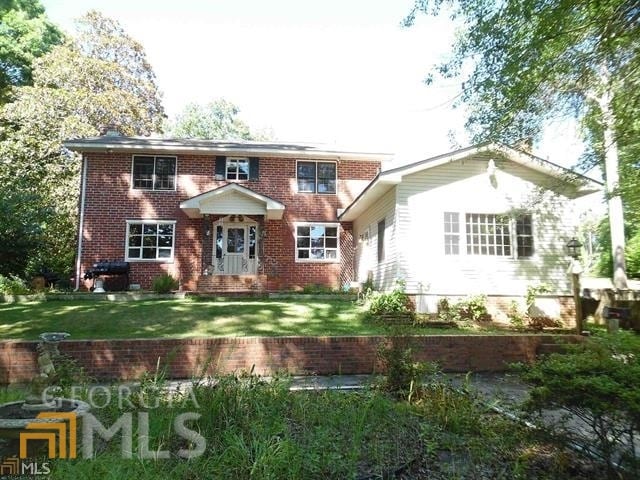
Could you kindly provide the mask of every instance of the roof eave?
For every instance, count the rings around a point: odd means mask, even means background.
[[[177,145],[160,144],[156,145],[142,144],[132,144],[124,145],[117,143],[106,143],[96,144],[79,141],[67,141],[62,144],[71,151],[82,153],[118,152],[145,153],[162,152],[180,154],[191,154],[195,153],[213,155],[223,154],[238,156],[253,156],[287,158],[322,158],[340,160],[385,161],[393,157],[391,153],[347,152],[324,150],[294,150],[255,148],[232,148],[221,146]]]

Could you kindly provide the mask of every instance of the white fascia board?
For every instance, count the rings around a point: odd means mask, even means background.
[[[354,200],[342,213],[339,217],[339,221],[353,221],[357,218],[372,205],[392,188],[401,182],[403,176],[394,174],[388,175],[381,175]]]
[[[116,143],[112,144],[88,145],[81,142],[65,142],[63,146],[73,151],[89,153],[96,152],[125,152],[141,154],[145,153],[150,154],[161,152],[176,154],[191,154],[196,153],[210,155],[247,156],[248,157],[255,156],[263,158],[273,157],[280,158],[329,159],[338,161],[343,160],[355,160],[380,162],[393,158],[393,153],[339,152],[320,150],[304,151],[264,149],[259,148],[231,149],[223,147],[159,145],[155,146],[145,145],[128,145],[124,146]]]

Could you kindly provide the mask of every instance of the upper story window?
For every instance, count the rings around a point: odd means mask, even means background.
[[[460,214],[456,212],[444,212],[444,255],[458,255],[462,251],[460,246],[464,238],[467,255],[498,256],[521,258],[531,257],[534,253],[534,246],[532,220],[532,214],[523,214],[512,217],[502,214],[491,214],[469,213],[465,214],[465,223],[463,229],[460,223]]]
[[[297,166],[297,177],[298,193],[336,194],[336,188],[337,170],[335,162],[298,161]]]
[[[250,167],[249,166],[249,158],[243,158],[227,157],[226,162],[226,180],[248,180]]]
[[[338,225],[334,224],[301,224],[296,226],[296,261],[313,261],[338,262]]]
[[[175,233],[175,221],[127,221],[126,260],[132,260],[169,261],[173,260],[174,255]]]
[[[165,156],[143,156],[137,155],[133,157],[132,174],[132,185],[134,189],[151,190],[175,190],[176,186],[176,176],[177,158]]]

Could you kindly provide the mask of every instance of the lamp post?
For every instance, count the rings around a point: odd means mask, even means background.
[[[572,286],[575,309],[576,330],[578,334],[581,334],[583,329],[583,322],[582,307],[580,295],[580,275],[582,272],[582,267],[579,261],[580,252],[582,245],[579,240],[574,237],[567,243],[566,247],[568,255],[572,258],[570,269],[572,280]]]

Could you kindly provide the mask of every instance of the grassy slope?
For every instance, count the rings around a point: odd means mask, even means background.
[[[330,335],[374,334],[381,333],[380,328],[363,321],[363,311],[351,301],[281,301],[261,299],[242,299],[223,301],[210,300],[196,301],[188,300],[155,300],[128,302],[59,301],[20,304],[0,304],[0,339],[36,339],[38,334],[45,331],[65,331],[71,333],[73,339],[90,339],[129,338],[237,336]]]

